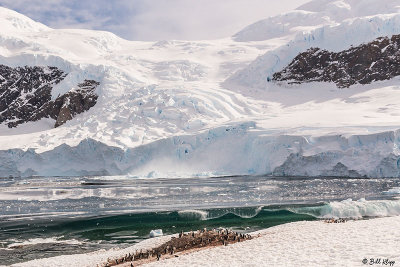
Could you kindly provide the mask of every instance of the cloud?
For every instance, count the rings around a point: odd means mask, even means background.
[[[291,10],[308,1],[304,0],[231,0],[227,1],[217,0],[157,0],[157,5],[153,5],[154,1],[147,1],[139,14],[131,19],[130,25],[132,25],[131,38],[138,36],[153,40],[160,39],[211,39],[227,37],[232,35],[246,26],[261,19],[287,11]]]
[[[111,31],[124,38],[132,40],[149,40],[182,39],[191,40],[224,38],[232,35],[244,27],[258,20],[287,11],[291,10],[304,3],[308,0],[209,0],[84,0],[0,0],[0,5],[14,10],[54,28],[82,28]]]

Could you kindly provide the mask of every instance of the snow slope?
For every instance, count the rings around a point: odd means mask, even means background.
[[[209,41],[183,41],[135,42],[124,40],[108,32],[81,30],[54,30],[12,11],[0,7],[0,21],[2,25],[0,36],[0,64],[11,66],[54,66],[68,73],[67,77],[53,89],[52,95],[54,99],[85,79],[100,81],[97,104],[90,110],[77,116],[60,127],[53,129],[54,121],[47,119],[10,129],[0,124],[0,176],[19,175],[103,175],[126,174],[134,176],[164,176],[208,174],[214,175],[250,174],[303,175],[335,175],[352,174],[383,177],[400,175],[399,150],[400,93],[399,78],[363,86],[359,85],[339,90],[334,84],[318,83],[290,86],[267,82],[267,77],[285,67],[298,53],[315,46],[334,51],[338,51],[372,40],[377,37],[400,34],[400,5],[398,1],[356,0],[324,1],[311,2],[290,13],[268,19],[268,22],[254,24],[231,38]],[[291,29],[279,30],[283,24]]]
[[[400,9],[400,3],[395,0],[383,0],[379,1],[369,0],[338,0],[334,1],[330,0],[313,0],[299,7],[295,10],[288,12],[284,14],[262,20],[248,26],[233,36],[235,40],[244,42],[249,41],[257,41],[266,40],[274,38],[284,37],[291,34],[292,36],[298,33],[305,32],[325,26],[336,26],[347,20],[351,20],[358,17],[365,17],[369,16],[398,13]]]
[[[400,254],[396,246],[399,240],[396,236],[400,222],[400,216],[396,217],[383,218],[334,224],[324,223],[320,221],[310,222],[298,222],[281,225],[260,231],[261,237],[248,241],[235,244],[207,249],[173,258],[151,263],[144,266],[224,266],[228,263],[232,266],[325,266],[364,266],[363,259],[369,265],[374,265],[372,261],[380,259],[380,264],[390,266],[396,266],[400,259]]]
[[[268,228],[251,234],[258,237],[247,241],[229,245],[209,248],[172,258],[150,263],[144,266],[224,266],[228,263],[233,266],[265,266],[267,262],[269,266],[320,266],[329,261],[329,266],[363,266],[362,260],[366,258],[369,262],[371,258],[391,261],[397,263],[400,259],[400,254],[398,248],[398,238],[400,222],[400,216],[392,214],[392,217],[377,218],[366,220],[351,220],[344,223],[325,223],[321,220],[317,221],[303,221],[284,224]],[[108,259],[119,258],[133,251],[141,249],[145,250],[159,245],[169,240],[171,236],[164,236],[146,240],[125,249],[105,250],[84,254],[66,255],[29,261],[12,265],[13,266],[29,267],[65,266],[77,265],[82,266],[101,266],[106,263]],[[129,263],[121,266],[129,266]]]

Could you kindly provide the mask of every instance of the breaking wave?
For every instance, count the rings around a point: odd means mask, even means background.
[[[339,218],[358,219],[372,217],[384,217],[400,215],[400,200],[374,200],[368,201],[363,198],[358,200],[346,199],[348,200],[330,202],[322,205],[314,206],[288,207],[281,209],[270,209],[264,206],[248,208],[231,208],[207,210],[188,210],[178,211],[178,216],[183,219],[190,220],[199,220],[203,221],[219,219],[226,216],[231,216],[246,219],[256,218],[262,212],[267,213],[281,210],[285,210],[295,214],[303,214],[322,219],[329,218]]]
[[[244,219],[248,219],[256,217],[263,209],[263,205],[259,207],[239,208],[214,209],[212,210],[188,210],[178,211],[178,215],[182,218],[193,220],[208,220],[217,219],[223,217],[227,215],[233,215]]]
[[[188,219],[191,220],[207,220],[208,214],[208,212],[207,211],[199,210],[184,210],[182,211],[178,211],[178,215],[182,218]]]
[[[301,214],[305,214],[310,215],[317,218],[344,218],[359,219],[367,217],[382,217],[395,216],[400,215],[400,201],[394,200],[379,200],[369,201],[362,199],[354,201],[351,199],[346,199],[348,200],[330,202],[322,206],[311,207],[289,208],[288,210],[295,213]]]

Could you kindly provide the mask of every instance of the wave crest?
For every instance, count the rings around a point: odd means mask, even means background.
[[[366,217],[382,217],[395,216],[400,215],[400,201],[392,200],[379,200],[369,201],[362,199],[355,201],[351,199],[347,199],[347,200],[331,202],[322,206],[312,207],[290,208],[289,211],[297,213],[310,215],[319,218],[345,218],[358,219]]]
[[[184,210],[182,211],[178,211],[178,215],[183,218],[187,219],[202,220],[207,220],[208,214],[208,212],[207,211],[199,210]]]
[[[253,208],[255,207],[249,208],[234,208],[218,209],[205,211],[203,210],[188,210],[178,211],[178,214],[181,218],[199,220],[208,220],[217,219],[227,215],[230,214],[234,215],[241,218],[247,219],[252,218],[256,216],[263,210],[263,206],[259,206],[261,207]]]

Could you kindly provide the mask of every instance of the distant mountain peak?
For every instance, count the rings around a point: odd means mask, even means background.
[[[5,8],[0,6],[0,23],[2,32],[9,32],[13,33],[20,32],[37,32],[51,29],[40,23],[35,21],[24,15],[10,9]]]
[[[379,1],[359,0],[313,0],[299,7],[295,10],[276,16],[270,17],[259,21],[246,27],[234,35],[233,40],[242,42],[253,41],[261,41],[273,38],[279,38],[291,34],[293,35],[304,32],[308,32],[324,25],[329,25],[334,26],[342,22],[347,19],[351,19],[370,16],[396,13],[400,12],[400,4],[398,0],[383,0]]]

